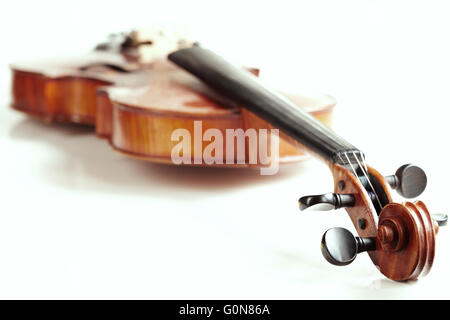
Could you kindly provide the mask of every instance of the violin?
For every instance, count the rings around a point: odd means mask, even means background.
[[[155,29],[112,35],[108,41],[99,45],[89,54],[66,59],[56,59],[12,64],[12,107],[29,115],[42,119],[46,122],[66,122],[94,126],[96,135],[107,140],[113,149],[131,157],[166,164],[173,164],[172,155],[177,142],[172,139],[172,133],[179,128],[186,129],[194,141],[196,121],[202,121],[203,128],[216,128],[225,135],[226,129],[242,129],[267,127],[266,123],[238,104],[219,96],[191,74],[167,60],[167,53],[193,44],[181,35]],[[336,102],[331,96],[320,94],[289,95],[297,108],[301,108],[328,126],[331,125],[332,110]],[[304,160],[308,156],[288,141],[279,139],[279,163],[286,163]],[[225,165],[230,167],[267,166],[268,162],[258,158],[256,162],[249,162],[249,143],[245,142],[244,159],[235,150],[232,161],[227,161]],[[209,145],[209,141],[201,141],[200,151],[196,152],[194,142],[189,147],[190,160],[179,164],[210,166],[216,165],[207,157],[198,158],[198,154],[202,155]],[[226,158],[225,143],[222,148],[216,150],[215,158]],[[259,75],[259,69],[247,68],[245,72]],[[271,153],[269,144],[266,152]]]
[[[412,280],[427,274],[433,265],[438,229],[447,223],[447,215],[432,215],[422,201],[393,202],[392,190],[396,190],[402,197],[409,199],[418,197],[426,188],[427,178],[423,169],[411,164],[401,166],[393,176],[384,176],[366,163],[364,153],[330,129],[331,115],[335,100],[327,95],[285,96],[258,81],[258,70],[234,66],[213,52],[176,37],[167,40],[160,31],[147,36],[135,32],[112,38],[87,55],[63,61],[55,60],[13,64],[12,108],[47,121],[67,122],[95,126],[97,136],[106,139],[114,149],[130,156],[149,161],[172,164],[173,149],[179,142],[171,140],[172,131],[183,128],[195,139],[195,121],[202,121],[203,127],[216,129],[224,134],[227,129],[254,129],[267,130],[275,128],[280,130],[279,157],[281,163],[303,160],[307,153],[326,163],[334,178],[333,193],[305,196],[298,199],[301,211],[346,209],[358,236],[343,228],[331,228],[323,234],[320,250],[327,261],[338,266],[349,265],[359,253],[366,252],[376,267],[388,278],[398,281]],[[222,164],[231,167],[268,165],[262,162],[250,163],[247,157],[252,148],[246,143],[243,163],[238,161],[238,152],[233,153],[234,164]],[[190,161],[181,164],[208,166],[216,165],[208,159],[195,160],[195,143],[188,151]],[[208,148],[209,142],[201,141],[200,155]],[[217,151],[220,158],[225,158],[225,149]]]
[[[299,200],[300,210],[330,210],[345,208],[358,234],[356,237],[349,231],[343,228],[333,228],[326,231],[322,237],[321,250],[324,257],[328,262],[338,266],[348,265],[355,259],[358,253],[367,252],[374,265],[388,278],[397,281],[411,280],[428,274],[434,262],[436,238],[439,228],[447,223],[447,215],[431,215],[423,201],[397,203],[392,200],[392,190],[396,190],[401,196],[407,199],[418,197],[425,189],[427,182],[426,173],[420,168],[411,164],[401,166],[394,175],[385,177],[366,163],[364,152],[357,148],[286,98],[264,85],[253,75],[231,64],[211,51],[198,46],[181,49],[170,54],[169,59],[195,76],[220,94],[228,98],[280,130],[285,140],[302,148],[326,163],[330,169],[334,179],[334,192],[321,195],[302,196]]]

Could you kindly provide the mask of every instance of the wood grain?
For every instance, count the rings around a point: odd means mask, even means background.
[[[119,54],[98,53],[70,61],[50,63],[28,63],[12,65],[12,107],[28,114],[42,119],[47,122],[68,122],[95,126],[96,133],[99,137],[107,139],[114,149],[130,156],[153,162],[171,164],[171,150],[177,142],[171,141],[171,135],[174,130],[182,128],[187,129],[194,140],[193,121],[202,121],[203,132],[210,128],[218,129],[225,138],[227,129],[269,129],[274,128],[266,122],[228,101],[224,101],[191,75],[168,62],[161,60],[131,72],[119,72],[107,66],[116,64],[123,69],[134,69],[136,61],[131,61],[127,67],[127,60]],[[310,96],[293,96],[292,97],[300,108],[305,108],[327,125],[331,125],[332,111],[336,101],[332,98],[324,95]],[[280,142],[280,164],[304,160],[308,156],[290,142],[282,138]],[[249,166],[266,166],[271,164],[258,161],[255,165],[249,162],[249,154],[251,146],[246,138],[244,163],[238,164],[236,152],[234,164],[228,166],[244,167]],[[225,162],[225,140],[223,149],[218,151]],[[210,142],[202,142],[202,154],[205,149]],[[249,71],[257,75],[259,70],[251,67]],[[202,159],[201,166],[211,166]],[[264,153],[271,154],[269,139],[269,147]],[[101,66],[102,61],[108,65]],[[190,162],[194,164],[194,156]]]

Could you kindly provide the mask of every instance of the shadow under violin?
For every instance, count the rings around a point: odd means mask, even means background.
[[[175,194],[183,194],[188,187],[190,191],[197,190],[200,196],[204,197],[206,193],[222,192],[255,184],[268,183],[300,174],[306,169],[307,163],[297,163],[282,166],[277,174],[272,176],[261,176],[258,170],[247,168],[235,168],[235,169],[215,167],[208,168],[167,165],[153,163],[132,159],[112,151],[106,142],[95,137],[92,127],[70,124],[60,124],[56,123],[48,125],[36,119],[26,118],[16,124],[10,131],[10,137],[14,139],[29,140],[50,145],[62,151],[62,156],[57,163],[52,164],[51,168],[46,174],[45,179],[68,188],[76,187],[80,180],[85,181],[82,186],[97,192],[113,192],[168,196],[173,198]]]

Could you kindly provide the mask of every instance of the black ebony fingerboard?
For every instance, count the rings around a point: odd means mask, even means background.
[[[339,162],[339,154],[349,151],[358,151],[357,149],[309,114],[281,95],[261,84],[259,79],[246,70],[236,67],[211,51],[197,46],[179,50],[169,55],[169,59],[192,74],[223,95],[262,118],[315,153],[329,161],[335,163]]]

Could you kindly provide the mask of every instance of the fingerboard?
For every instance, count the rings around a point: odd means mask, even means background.
[[[173,62],[191,73],[221,94],[237,103],[273,125],[314,153],[333,163],[341,163],[342,154],[353,153],[361,153],[360,151],[305,111],[298,107],[292,102],[278,93],[262,84],[259,79],[247,71],[231,64],[213,52],[198,46],[194,46],[173,52],[167,57]]]

